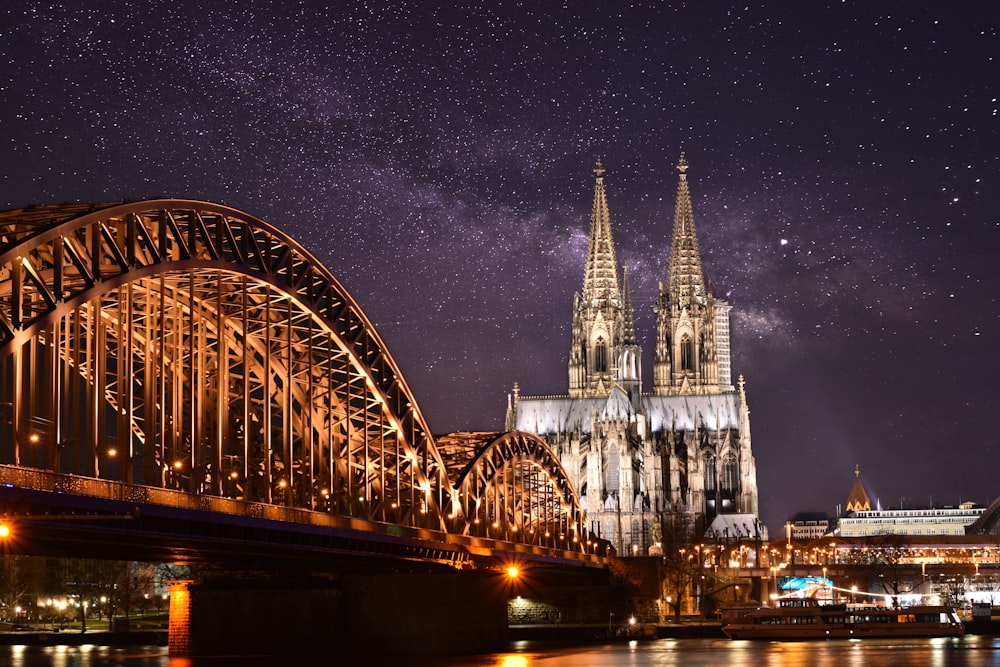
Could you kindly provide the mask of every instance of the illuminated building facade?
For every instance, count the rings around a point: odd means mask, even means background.
[[[820,538],[827,534],[830,530],[830,518],[826,513],[814,512],[803,512],[797,514],[790,519],[791,538],[797,542],[810,542]]]
[[[716,295],[702,269],[687,179],[687,163],[681,155],[667,285],[661,283],[654,307],[657,322],[651,394],[642,392],[642,352],[636,338],[627,263],[619,277],[601,161],[597,163],[589,243],[582,291],[574,295],[568,368],[569,392],[562,396],[522,396],[516,384],[508,403],[507,428],[531,432],[543,437],[556,452],[582,500],[591,532],[611,541],[621,555],[655,554],[665,540],[705,533],[717,517],[738,518],[727,523],[743,537],[767,537],[758,519],[758,496],[746,392],[742,375],[734,388],[731,372],[730,305]]]
[[[865,537],[885,535],[965,535],[967,527],[976,522],[986,509],[968,502],[956,507],[909,509],[868,510],[853,512],[839,520],[840,537]]]
[[[898,509],[882,509],[876,502],[876,508],[872,509],[869,497],[860,479],[860,470],[856,467],[856,478],[848,497],[845,516],[838,518],[838,533],[839,537],[872,537],[892,535],[927,536],[944,536],[965,535],[968,527],[977,522],[984,514],[985,508],[968,501],[956,507],[941,507]]]

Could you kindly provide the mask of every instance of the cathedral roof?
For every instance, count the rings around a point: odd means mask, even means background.
[[[849,512],[871,510],[871,504],[868,496],[860,479],[860,470],[857,466],[855,472],[856,477],[855,481],[850,491],[847,502],[846,509]]]
[[[739,396],[735,391],[710,395],[672,396],[643,396],[638,412],[648,417],[653,432],[667,430],[692,431],[696,428],[715,430],[739,429]],[[602,415],[612,398],[571,398],[567,396],[533,397],[521,396],[517,403],[517,428],[540,434],[561,433],[579,428],[584,432],[590,432],[592,415]]]
[[[633,416],[634,412],[630,401],[627,395],[620,386],[615,385],[607,399],[604,409],[600,415],[602,419],[606,419],[627,421]]]
[[[728,538],[726,539],[759,538],[766,542],[768,538],[767,527],[761,523],[754,514],[739,513],[737,514],[721,514],[715,517],[704,535],[705,539]]]
[[[720,394],[668,396],[649,396],[643,397],[644,412],[649,416],[651,429],[655,432],[672,430],[683,431],[693,431],[695,427],[716,430],[735,429],[739,428],[739,395],[735,392],[718,393]]]

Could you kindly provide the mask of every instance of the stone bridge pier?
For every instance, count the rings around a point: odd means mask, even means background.
[[[234,580],[203,582],[176,582],[170,589],[169,655],[173,656],[365,654],[425,655],[486,653],[506,650],[508,637],[507,602],[511,591],[505,575],[492,572],[456,572],[452,573],[403,573],[344,576],[335,580],[278,578],[254,581]]]

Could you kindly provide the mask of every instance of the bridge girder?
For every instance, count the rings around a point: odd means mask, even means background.
[[[300,244],[267,222],[217,203],[167,199],[121,204],[43,206],[0,213],[0,463],[253,502],[285,506],[456,533],[473,534],[491,507],[491,523],[580,539],[584,524],[577,499],[554,455],[540,440],[525,433],[499,437],[474,459],[464,480],[453,485],[436,443],[398,367],[370,321],[336,278]]]
[[[569,550],[582,551],[594,551],[594,545],[586,536],[584,512],[571,482],[558,457],[542,439],[532,433],[514,431],[494,434],[481,434],[482,444],[456,478],[456,513],[465,517],[464,534],[511,540]]]
[[[267,502],[331,510],[383,520],[444,527],[439,505],[451,490],[430,432],[402,376],[371,323],[339,282],[306,250],[274,226],[233,209],[205,202],[161,200],[118,205],[51,207],[0,213],[0,355],[8,397],[0,399],[10,437],[1,453],[6,462]]]

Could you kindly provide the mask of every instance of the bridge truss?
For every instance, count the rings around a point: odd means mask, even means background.
[[[303,247],[274,226],[234,209],[206,202],[157,200],[123,204],[43,206],[0,213],[0,463],[188,493],[306,510],[463,535],[487,534],[509,540],[586,552],[585,525],[577,498],[556,459],[540,440],[524,433],[495,437],[473,456],[445,462],[399,369],[366,316],[334,276]]]

